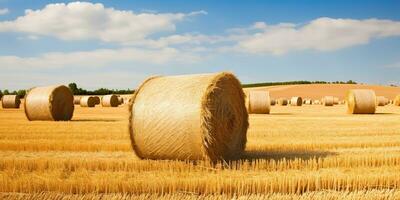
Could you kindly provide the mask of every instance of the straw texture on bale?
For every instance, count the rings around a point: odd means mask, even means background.
[[[248,112],[254,114],[269,114],[270,112],[270,105],[271,105],[269,93],[268,91],[250,91],[248,95],[249,103]]]
[[[74,96],[74,104],[75,104],[79,105],[80,103],[80,99],[81,101],[82,96]]]
[[[394,105],[399,106],[400,106],[400,95],[397,95],[394,100]]]
[[[303,102],[301,97],[292,97],[290,101],[290,105],[295,106],[302,106],[302,104]]]
[[[100,97],[96,96],[92,96],[93,100],[94,98],[95,105],[99,105],[100,103]]]
[[[5,108],[19,108],[20,106],[20,102],[21,104],[20,98],[16,95],[4,95],[2,98],[2,107]]]
[[[339,103],[339,98],[337,97],[333,97],[333,103],[334,105],[338,105]]]
[[[363,89],[354,89],[348,91],[346,96],[347,108],[347,112],[351,114],[374,114],[376,109],[376,96],[374,91],[373,90]]]
[[[235,76],[229,73],[219,73],[215,74],[209,74],[157,77],[147,79],[133,95],[129,105],[130,110],[129,127],[132,146],[139,158],[159,159],[196,160],[200,159],[213,161],[234,159],[240,157],[245,148],[248,123],[248,116],[245,106],[245,97],[240,83]]]
[[[74,109],[74,103],[73,105],[74,98],[72,93],[68,87],[61,85],[57,85],[57,86],[37,87],[30,90],[26,95],[24,104],[26,117],[30,120],[48,120],[52,121],[69,120],[72,118]]]
[[[381,96],[377,96],[376,99],[376,105],[379,106],[384,106],[388,104],[389,104],[389,99],[385,98],[387,97]]]
[[[101,102],[102,100],[102,106],[105,107],[118,107],[119,103],[118,97],[115,95],[105,95],[104,97],[103,95]]]
[[[285,106],[288,104],[288,100],[283,98],[279,98],[281,99],[278,99],[278,105]]]
[[[95,107],[96,103],[96,99],[94,97],[90,96],[85,96],[81,98],[80,105],[82,107]]]
[[[124,102],[124,98],[122,97],[118,97],[118,101],[119,105],[123,104]]]
[[[332,106],[334,105],[334,101],[335,97],[331,96],[325,96],[322,100],[324,106]]]

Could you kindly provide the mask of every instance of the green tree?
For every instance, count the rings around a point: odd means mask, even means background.
[[[9,95],[10,94],[9,90],[5,89],[3,93],[5,95]]]
[[[76,83],[72,83],[68,84],[68,86],[74,95],[78,95],[79,94],[79,90]]]

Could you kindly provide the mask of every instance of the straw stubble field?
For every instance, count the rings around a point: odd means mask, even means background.
[[[275,106],[271,107],[271,115],[251,115],[246,154],[243,159],[230,163],[220,163],[215,166],[205,162],[198,162],[139,160],[132,151],[128,132],[128,111],[126,105],[116,108],[86,108],[76,107],[72,122],[30,122],[26,120],[23,109],[0,110],[0,198],[63,198],[67,199],[84,198],[88,199],[111,198],[123,199],[128,198],[148,199],[153,198],[175,199],[180,198],[195,199],[200,195],[204,198],[212,199],[217,198],[222,199],[234,197],[244,198],[307,199],[345,198],[358,199],[400,198],[400,107],[391,106],[379,107],[376,115],[347,115],[344,106],[325,107],[316,105],[299,107]]]

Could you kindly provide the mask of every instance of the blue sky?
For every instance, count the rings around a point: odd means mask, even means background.
[[[321,80],[330,81],[350,79],[369,84],[400,84],[400,1],[238,1],[92,1],[81,2],[69,1],[59,2],[46,1],[0,0],[0,89],[22,89],[42,85],[76,83],[82,87],[92,89],[103,87],[114,88],[134,88],[146,77],[154,75],[166,75],[230,71],[236,74],[243,83],[300,80]]]

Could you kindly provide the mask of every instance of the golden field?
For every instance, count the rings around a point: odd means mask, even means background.
[[[116,108],[82,108],[76,105],[73,120],[68,122],[43,122],[26,120],[23,109],[0,109],[0,198],[19,199],[31,198],[38,199],[50,198],[55,199],[196,199],[225,199],[229,198],[248,199],[268,199],[400,199],[400,108],[392,105],[378,107],[376,115],[347,115],[345,105],[326,107],[318,105],[308,105],[300,107],[282,106],[272,106],[270,115],[250,115],[250,127],[248,131],[248,141],[245,154],[241,160],[213,165],[204,161],[194,162],[155,160],[139,160],[132,151],[128,132],[128,109],[126,105]]]

